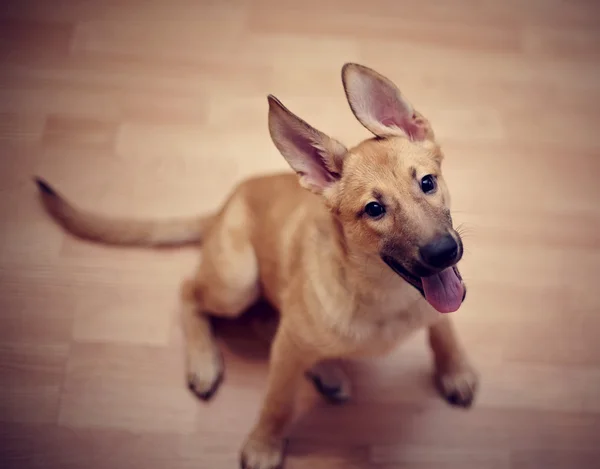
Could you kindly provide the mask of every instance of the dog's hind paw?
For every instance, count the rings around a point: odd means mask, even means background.
[[[220,354],[213,357],[200,358],[200,356],[189,356],[188,359],[187,381],[189,389],[198,397],[206,402],[211,399],[217,390],[223,379],[223,366]]]
[[[277,440],[264,441],[250,437],[246,442],[242,450],[240,463],[241,469],[281,469],[283,466],[285,444],[285,440],[275,439]]]
[[[471,366],[465,365],[455,370],[449,371],[442,373],[438,373],[435,377],[436,385],[440,393],[451,405],[461,407],[468,408],[472,406],[479,386],[479,378],[477,373]]]

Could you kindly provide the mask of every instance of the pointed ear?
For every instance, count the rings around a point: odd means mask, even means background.
[[[414,109],[410,103],[403,97],[399,89],[388,79],[371,69],[358,64],[348,63],[342,67],[342,79],[346,95],[352,111],[361,124],[378,137],[405,135],[414,140],[433,139],[433,133],[428,121]]]
[[[271,137],[275,145],[291,167],[299,176],[301,185],[307,189],[319,194],[341,177],[344,156],[348,153],[346,147],[336,140],[331,138],[314,128],[292,113],[278,100],[273,96],[269,94],[269,129]]]

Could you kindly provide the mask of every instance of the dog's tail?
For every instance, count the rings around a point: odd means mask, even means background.
[[[129,246],[163,247],[195,243],[201,242],[204,234],[214,221],[214,215],[201,216],[187,219],[139,220],[123,218],[115,218],[83,210],[70,203],[42,179],[36,177],[35,181],[38,187],[42,201],[47,210],[62,227],[72,234],[81,238],[106,244]]]

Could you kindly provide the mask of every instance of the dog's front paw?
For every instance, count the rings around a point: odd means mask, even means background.
[[[188,351],[187,374],[187,380],[189,389],[202,400],[209,400],[214,394],[218,388],[223,378],[223,367],[222,360],[219,353],[209,354],[202,354]]]
[[[255,438],[251,436],[246,442],[242,450],[241,457],[241,469],[281,469],[283,465],[284,451],[285,441],[281,439],[266,440]]]
[[[459,366],[453,367],[445,371],[438,371],[435,377],[437,388],[444,398],[452,405],[467,408],[472,405],[478,389],[479,377],[475,369],[469,365],[465,364]]]
[[[335,404],[344,403],[351,397],[351,384],[348,377],[337,363],[325,361],[318,364],[306,373],[308,377],[312,381],[317,391],[330,402]]]

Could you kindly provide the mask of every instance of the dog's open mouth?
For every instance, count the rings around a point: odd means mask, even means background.
[[[466,290],[459,272],[456,266],[449,267],[435,274],[425,277],[419,277],[411,273],[399,263],[389,256],[382,256],[382,258],[387,265],[410,284],[414,286],[436,310],[442,313],[456,312],[462,303],[466,295]]]

